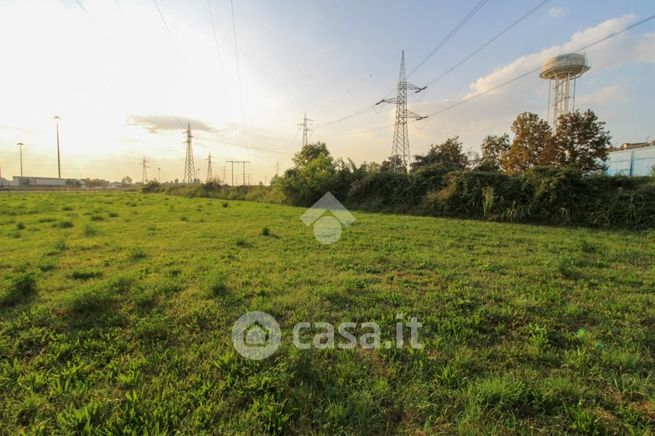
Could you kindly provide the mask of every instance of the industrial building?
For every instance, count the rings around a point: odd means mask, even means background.
[[[73,179],[52,178],[46,177],[41,177],[13,176],[13,185],[17,187],[53,188],[79,187],[83,184],[79,180]]]
[[[650,142],[638,143],[625,143],[620,148],[610,151],[608,156],[606,173],[611,176],[615,175],[634,176],[650,176],[654,174],[655,162],[655,141]]]

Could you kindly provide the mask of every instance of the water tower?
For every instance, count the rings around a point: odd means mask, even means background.
[[[570,53],[556,56],[545,61],[540,74],[541,78],[549,80],[549,92],[548,117],[552,116],[552,124],[554,128],[560,115],[565,114],[575,109],[576,80],[591,68],[590,67],[584,54]]]

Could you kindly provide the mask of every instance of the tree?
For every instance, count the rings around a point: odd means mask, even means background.
[[[317,142],[317,143],[305,145],[294,157],[293,160],[295,164],[298,168],[306,166],[311,162],[320,157],[323,157],[331,161],[332,159],[331,155],[327,148],[326,144],[321,142]]]
[[[505,133],[505,134],[499,136],[493,135],[487,135],[483,140],[481,147],[482,155],[477,166],[477,169],[485,171],[493,171],[502,169],[501,158],[510,148],[510,140],[509,135]]]
[[[411,165],[412,171],[431,166],[436,165],[448,166],[459,169],[465,168],[468,163],[468,157],[462,150],[462,144],[457,135],[448,139],[443,143],[431,146],[430,150],[424,155],[414,155],[415,160]]]
[[[310,144],[303,147],[293,158],[295,166],[285,171],[284,175],[279,180],[279,187],[290,203],[297,205],[310,206],[327,192],[335,190],[339,184],[337,167],[325,144],[320,143]]]
[[[552,131],[550,125],[536,114],[527,112],[518,115],[512,125],[512,131],[515,135],[510,148],[501,156],[501,165],[506,171],[517,172],[524,171],[535,166],[542,165],[554,165],[556,162],[556,157],[554,152]]]
[[[555,155],[558,166],[578,169],[585,172],[604,169],[611,141],[611,136],[605,128],[605,123],[600,121],[593,111],[588,110],[583,113],[577,111],[561,115],[558,120],[557,129],[554,139]]]
[[[131,185],[133,182],[132,178],[129,176],[124,176],[121,180],[121,184],[126,185]]]
[[[385,172],[389,172],[393,171],[406,173],[406,168],[403,163],[401,156],[397,155],[392,155],[380,165],[380,171]]]

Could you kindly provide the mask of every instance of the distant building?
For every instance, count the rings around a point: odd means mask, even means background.
[[[613,175],[636,176],[648,176],[653,175],[653,170],[655,166],[655,141],[648,143],[625,143],[619,148],[609,152],[607,164],[607,175]]]
[[[0,178],[0,187],[7,186],[11,186],[12,184],[12,182],[8,180],[1,177]]]
[[[20,187],[76,187],[81,186],[80,181],[75,179],[66,179],[42,177],[33,177],[13,176],[13,185]]]

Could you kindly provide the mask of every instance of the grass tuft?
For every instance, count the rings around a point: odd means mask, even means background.
[[[30,271],[17,273],[8,278],[6,288],[0,296],[0,305],[13,305],[24,302],[36,294],[37,290],[37,277],[35,273]]]

